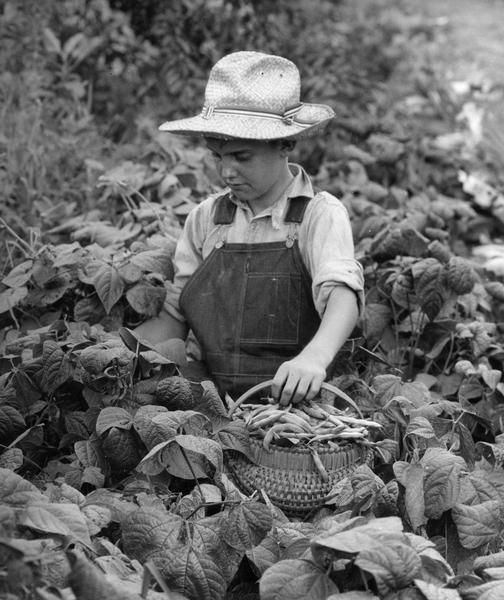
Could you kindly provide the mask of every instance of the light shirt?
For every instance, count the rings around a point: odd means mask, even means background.
[[[263,243],[287,240],[288,234],[296,233],[302,258],[312,279],[312,292],[315,307],[321,317],[324,313],[331,291],[337,286],[345,285],[356,292],[360,311],[364,303],[364,279],[362,266],[354,257],[354,247],[351,226],[347,210],[339,200],[327,192],[314,192],[309,176],[300,165],[289,164],[294,179],[278,200],[271,206],[254,216],[247,203],[231,198],[238,207],[233,222],[229,225],[214,225],[214,216],[217,198],[224,192],[211,196],[202,202],[189,213],[173,259],[175,272],[174,281],[166,283],[167,291],[164,309],[179,321],[184,321],[178,302],[181,291],[190,277],[220,241],[231,243]],[[288,206],[288,197],[307,196],[313,199],[308,204],[301,224],[283,223]]]

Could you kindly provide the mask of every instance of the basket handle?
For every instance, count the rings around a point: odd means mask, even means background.
[[[239,397],[230,408],[228,412],[228,418],[230,418],[236,409],[246,400],[258,392],[273,385],[273,380],[267,380],[269,381],[262,382],[252,387]],[[324,381],[320,388],[332,393],[335,396],[345,401],[349,406],[355,410],[360,417],[362,417],[362,413],[357,404],[344,392],[337,387]]]

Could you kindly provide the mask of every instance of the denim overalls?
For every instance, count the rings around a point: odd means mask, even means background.
[[[221,239],[187,282],[180,297],[180,307],[201,346],[204,359],[221,393],[227,392],[235,399],[250,387],[273,377],[281,363],[294,357],[307,345],[319,327],[320,319],[314,306],[311,288],[311,278],[302,260],[297,240],[297,227],[302,221],[309,197],[299,196],[288,200],[285,223],[293,224],[285,241],[262,243],[226,243],[225,239]],[[233,222],[237,207],[227,194],[217,199],[214,221],[215,225],[228,225]]]

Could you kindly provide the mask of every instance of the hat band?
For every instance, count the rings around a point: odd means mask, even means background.
[[[215,114],[246,116],[256,117],[266,119],[279,120],[288,125],[293,125],[295,115],[300,111],[304,104],[301,104],[286,111],[281,115],[274,113],[259,111],[253,111],[242,109],[221,108],[217,108],[213,105],[208,105],[203,108],[201,115],[203,119],[210,119]],[[312,125],[308,123],[295,122],[297,125],[303,127],[308,127]]]

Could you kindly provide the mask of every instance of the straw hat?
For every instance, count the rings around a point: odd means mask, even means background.
[[[205,100],[202,112],[194,117],[165,122],[158,128],[162,131],[186,135],[200,135],[214,137],[262,140],[283,139],[296,139],[313,136],[319,133],[334,116],[333,110],[328,105],[300,103],[300,76],[296,65],[283,57],[248,51],[240,51],[225,56],[217,62],[211,70],[205,92]]]

